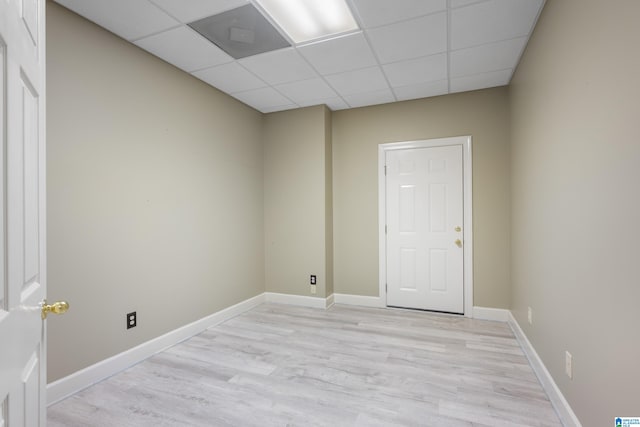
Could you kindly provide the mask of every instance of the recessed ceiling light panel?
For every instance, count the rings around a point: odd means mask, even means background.
[[[357,30],[358,26],[348,6],[344,0],[255,0],[289,36],[297,44]]]

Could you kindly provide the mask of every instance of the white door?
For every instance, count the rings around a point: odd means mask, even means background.
[[[1,218],[0,273],[0,427],[45,426],[45,374],[46,370],[44,324],[41,315],[41,304],[46,294],[45,267],[45,132],[44,123],[45,99],[44,0],[0,0],[0,138],[2,143],[1,158],[0,212]]]
[[[386,211],[387,231],[386,238],[387,260],[387,306],[394,306],[464,314],[463,194],[463,149],[461,145],[427,147],[386,151]]]

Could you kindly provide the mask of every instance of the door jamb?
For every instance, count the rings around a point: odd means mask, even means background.
[[[379,290],[380,302],[383,307],[387,307],[386,276],[386,189],[385,160],[387,151],[420,148],[428,148],[442,146],[462,146],[463,156],[463,254],[464,258],[463,267],[463,294],[464,301],[463,308],[465,317],[473,317],[473,246],[472,185],[472,136],[466,136],[453,137],[378,144],[378,177],[379,223]]]

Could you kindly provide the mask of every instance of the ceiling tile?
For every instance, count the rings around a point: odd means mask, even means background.
[[[217,0],[213,1],[209,0],[151,0],[151,1],[182,22],[187,23],[225,11],[248,4],[248,0]]]
[[[528,35],[532,29],[544,0],[492,0],[487,2],[480,3],[457,9],[451,11],[451,46],[454,50]]]
[[[388,84],[381,70],[377,67],[370,68],[331,75],[325,77],[329,84],[341,95],[349,95],[358,93],[375,91],[384,89],[388,89]]]
[[[485,2],[491,0],[450,0],[450,7],[453,8],[457,8],[469,5],[473,3]]]
[[[398,86],[402,86],[424,82],[441,80],[447,78],[447,57],[446,53],[442,53],[421,58],[389,64],[383,66],[384,71],[392,87]]]
[[[344,97],[345,101],[349,104],[350,107],[355,108],[365,106],[380,104],[394,102],[395,98],[391,90],[387,89],[376,91],[368,92],[350,95]]]
[[[444,12],[373,29],[367,31],[373,48],[382,63],[387,63],[439,53],[447,50],[447,14]]]
[[[506,85],[509,83],[513,70],[501,70],[501,71],[479,74],[451,79],[450,88],[450,93],[475,90]]]
[[[275,86],[275,89],[296,103],[302,103],[315,100],[326,99],[336,97],[337,95],[325,81],[319,78],[312,79]]]
[[[515,68],[528,38],[525,37],[459,50],[450,53],[451,77],[458,77],[487,72]]]
[[[236,63],[230,63],[202,70],[192,73],[195,76],[217,88],[227,93],[231,93],[264,87],[266,84],[248,71]]]
[[[294,48],[288,48],[244,58],[239,61],[242,65],[268,83],[274,85],[283,83],[309,79],[317,76],[317,74],[313,69],[299,54]]]
[[[189,28],[183,26],[138,40],[134,43],[142,48],[176,66],[188,72],[221,64],[233,61],[233,59],[216,46]]]
[[[422,83],[411,85],[396,87],[392,88],[398,101],[408,100],[443,95],[448,93],[448,80],[438,80],[440,81]]]
[[[304,107],[318,105],[325,105],[333,111],[337,110],[346,109],[350,107],[346,104],[342,98],[338,97],[326,99],[318,99],[299,103],[300,107]]]
[[[125,39],[132,40],[177,26],[180,23],[146,0],[57,0],[58,3],[68,8]]]
[[[362,32],[357,33],[307,45],[298,48],[299,52],[310,62],[319,73],[324,74],[331,74],[369,67],[378,64]]]
[[[273,107],[283,107],[283,109],[287,108],[294,104],[288,99],[269,86],[264,88],[246,91],[233,94],[232,96],[241,101],[261,111]]]
[[[386,0],[353,0],[360,18],[365,28],[371,28],[410,19],[440,11],[446,10],[447,4],[447,0],[396,0],[392,1]]]

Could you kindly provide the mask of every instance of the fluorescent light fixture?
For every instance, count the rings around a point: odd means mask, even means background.
[[[297,44],[359,29],[345,0],[255,0],[287,34]]]

